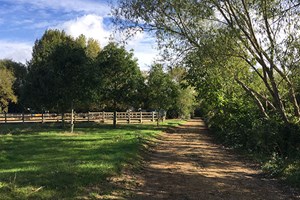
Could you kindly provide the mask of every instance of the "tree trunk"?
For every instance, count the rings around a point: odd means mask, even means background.
[[[270,71],[267,71],[271,85],[273,90],[274,96],[275,106],[277,109],[277,111],[281,117],[283,121],[287,124],[289,124],[289,121],[287,117],[284,105],[281,99],[281,97],[275,79],[273,75],[273,71],[272,70],[268,70]]]
[[[269,117],[262,103],[253,91],[241,81],[239,79],[235,78],[235,79],[239,85],[243,86],[242,87],[246,92],[248,94],[254,98],[256,104],[261,112],[262,116],[268,119]]]
[[[113,120],[113,127],[116,128],[117,120],[117,113],[118,112],[114,111]]]

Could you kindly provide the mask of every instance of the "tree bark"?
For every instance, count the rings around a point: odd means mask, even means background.
[[[262,116],[268,119],[269,117],[262,103],[254,92],[247,86],[243,82],[236,78],[235,79],[239,85],[243,86],[242,87],[246,92],[247,93],[254,98],[254,99],[256,103],[256,104],[261,112]]]

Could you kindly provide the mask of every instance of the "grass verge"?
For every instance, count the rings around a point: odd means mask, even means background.
[[[175,126],[183,122],[178,120],[171,120],[163,123],[158,127],[154,124],[126,125],[120,125],[115,129],[108,125],[88,123],[76,125],[75,132],[72,134],[55,124],[1,124],[0,137],[0,199],[10,200],[33,199],[97,199],[102,196],[109,195],[117,191],[122,192],[123,188],[117,186],[109,181],[111,177],[119,175],[124,167],[129,163],[134,165],[139,162],[139,151],[143,144],[143,139],[150,139],[163,130]]]

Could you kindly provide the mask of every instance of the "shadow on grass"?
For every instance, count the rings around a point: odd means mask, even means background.
[[[53,123],[39,124],[26,123],[24,124],[0,124],[0,199],[86,199],[92,199],[106,194],[110,194],[114,191],[120,191],[125,190],[109,181],[111,177],[117,175],[121,172],[122,168],[128,164],[135,164],[139,162],[139,153],[144,142],[164,130],[179,123],[170,121],[171,124],[165,123],[158,127],[154,124],[119,124],[115,130],[111,125],[95,123],[79,123],[75,125],[75,133],[71,134],[67,124],[64,129],[60,124]]]
[[[70,130],[70,125],[66,123],[63,127],[61,123],[43,123],[45,124],[39,123],[16,123],[14,124],[0,124],[1,130],[0,128],[0,133],[1,135],[6,134],[23,134],[30,133],[28,134],[40,133],[41,131],[45,132],[68,131]],[[163,123],[156,127],[156,123],[144,124],[118,124],[116,128],[118,131],[118,129],[127,130],[141,130],[139,129],[148,130],[160,130],[162,131],[169,127],[172,127],[180,125],[183,121],[175,120],[171,120],[173,121],[167,121]],[[100,128],[102,131],[116,129],[110,124],[104,124],[91,122],[87,123],[88,122],[82,122],[84,123],[79,123],[75,124],[75,130],[79,130],[84,129],[84,131],[94,131],[98,132]]]
[[[86,123],[84,124],[77,124],[75,134],[71,134],[62,129],[56,124],[15,124],[1,125],[0,146],[0,199],[74,199],[93,198],[94,195],[102,195],[109,194],[113,191],[121,189],[108,181],[108,177],[116,175],[120,173],[122,168],[128,163],[135,163],[138,159],[138,152],[141,145],[141,140],[136,136],[143,137],[149,137],[159,131],[157,128],[146,125],[122,125],[115,129],[108,125]]]

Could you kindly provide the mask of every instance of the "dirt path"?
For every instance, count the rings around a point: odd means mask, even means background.
[[[300,197],[292,194],[286,191],[281,191],[279,184],[274,181],[262,178],[258,171],[240,161],[232,154],[225,150],[220,146],[213,143],[211,139],[208,135],[204,123],[200,120],[191,120],[184,125],[175,129],[170,133],[164,133],[156,146],[148,152],[146,165],[136,177],[138,187],[133,191],[134,195],[129,199],[138,199],[145,200],[149,199],[192,200],[216,200],[220,199],[241,200],[273,200],[300,199]]]

